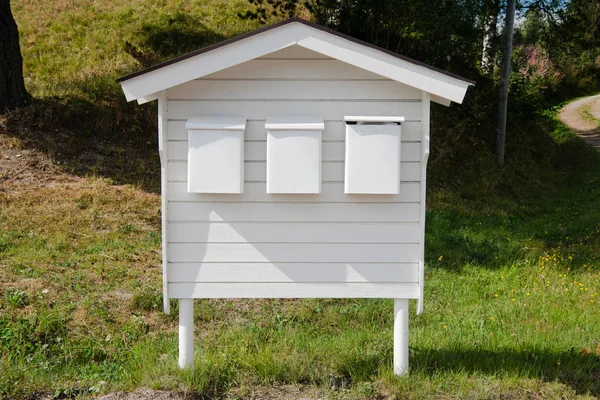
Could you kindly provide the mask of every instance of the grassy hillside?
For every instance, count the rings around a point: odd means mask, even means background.
[[[477,141],[482,139],[475,133],[461,130],[461,118],[474,109],[478,94],[471,92],[464,107],[434,108],[432,184],[428,193],[425,314],[411,319],[411,377],[399,379],[392,375],[392,300],[201,300],[196,305],[197,349],[194,373],[177,370],[177,309],[168,317],[161,310],[159,165],[156,150],[155,105],[126,104],[114,79],[141,66],[254,28],[252,23],[237,19],[237,12],[246,8],[246,1],[87,1],[55,0],[44,2],[17,0],[11,3],[21,32],[27,87],[37,99],[29,108],[0,117],[0,397],[33,398],[42,395],[64,398],[142,387],[195,392],[215,397],[248,398],[271,396],[353,398],[600,398],[600,157],[554,119],[554,111],[533,114],[517,109],[510,130],[508,167],[498,173]]]
[[[115,92],[105,89],[109,86],[117,89],[114,79],[126,73],[139,69],[139,64],[126,50],[129,45],[153,49],[155,58],[168,58],[196,48],[208,45],[255,28],[255,24],[240,20],[237,16],[237,11],[246,8],[247,2],[243,0],[233,1],[222,0],[200,1],[160,0],[133,0],[125,2],[84,0],[54,0],[41,3],[34,0],[12,1],[13,11],[21,34],[27,87],[36,97],[73,95],[92,100],[108,98]],[[100,89],[98,94],[93,89]]]
[[[119,85],[114,81],[119,77],[147,66],[256,28],[256,23],[239,20],[237,12],[246,8],[246,1],[157,1],[135,0],[126,2],[85,0],[81,1],[62,0],[42,2],[26,0],[11,2],[14,15],[20,29],[26,87],[36,99],[33,105],[7,121],[13,132],[22,131],[30,145],[50,154],[67,171],[78,175],[99,174],[109,177],[115,182],[135,184],[156,192],[159,188],[156,176],[159,170],[156,136],[156,106],[152,104],[143,105],[127,104]]]

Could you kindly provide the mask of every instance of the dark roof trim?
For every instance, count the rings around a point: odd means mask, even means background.
[[[474,85],[475,81],[467,79],[458,75],[446,71],[417,60],[402,55],[369,43],[344,34],[318,24],[297,17],[293,17],[283,21],[254,30],[192,52],[183,55],[170,60],[130,74],[117,79],[116,82],[122,82],[168,66],[176,63],[236,42],[268,31],[290,23],[297,22],[305,25],[345,39],[353,42],[382,52],[394,57],[431,70]]]

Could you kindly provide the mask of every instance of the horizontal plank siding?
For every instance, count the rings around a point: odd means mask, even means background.
[[[226,283],[168,283],[170,298],[400,298],[417,299],[419,294],[417,283],[337,283],[330,282],[308,283],[243,283],[230,282]]]
[[[345,155],[345,143],[341,142],[324,142],[322,145],[322,159],[324,162],[333,161],[344,161]],[[266,161],[266,142],[257,141],[255,142],[245,142],[244,149],[244,157],[246,161]],[[168,156],[170,160],[187,160],[188,150],[188,141],[168,141]],[[401,160],[409,162],[418,162],[420,159],[420,142],[408,142],[401,145]]]
[[[363,115],[402,116],[409,120],[420,120],[420,101],[411,102],[401,101],[346,101],[336,100],[332,101],[294,100],[285,101],[281,100],[266,101],[262,100],[218,101],[188,101],[170,100],[168,103],[170,120],[187,119],[192,116],[245,116],[249,119],[264,119],[277,116],[312,116],[317,115],[326,120],[341,120],[348,115]]]
[[[411,222],[419,221],[419,203],[361,203],[248,203],[244,204],[219,202],[215,203],[187,202],[169,202],[168,220],[178,222],[185,221],[208,222],[255,222],[259,221],[272,222]]]
[[[418,263],[263,263],[168,263],[170,281],[175,283],[196,282],[342,282],[418,282]]]
[[[325,182],[339,183],[344,182],[344,162],[330,162],[322,164],[322,181]],[[261,161],[257,162],[246,162],[244,168],[245,182],[266,182],[266,162]],[[186,161],[178,160],[180,161],[169,161],[168,172],[168,180],[171,182],[187,182],[187,171],[188,165]],[[418,182],[420,178],[420,162],[403,162],[401,165],[401,182]]]
[[[168,93],[167,190],[167,263],[169,298],[299,298],[314,297],[417,298],[419,294],[419,270],[421,238],[420,212],[421,190],[421,91],[297,46],[292,46],[170,89]],[[350,115],[404,116],[401,132],[400,194],[344,194],[346,124],[342,118]],[[188,170],[188,132],[185,126],[188,117],[219,116],[243,116],[247,121],[244,136],[244,186],[242,194],[201,194],[187,192]],[[321,194],[266,194],[266,119],[278,116],[310,116],[324,120],[321,148]]]
[[[336,121],[325,121],[325,126],[322,135],[323,142],[327,142],[336,141],[341,142],[345,141],[345,131],[346,125],[342,120]],[[265,120],[258,120],[255,119],[247,121],[246,129],[244,135],[246,141],[267,141],[267,132],[265,128]],[[402,130],[401,135],[402,141],[420,141],[421,131],[421,121],[406,121],[402,123]],[[183,141],[188,140],[188,132],[185,126],[186,120],[168,121],[169,140],[178,141]]]
[[[170,243],[171,254],[167,257],[169,262],[300,262],[418,262],[419,254],[419,244],[337,244],[315,243],[221,243]]]
[[[182,243],[304,243],[308,242],[319,243],[417,243],[420,226],[418,222],[380,223],[373,222],[357,223],[346,223],[343,227],[336,223],[317,222],[311,223],[302,222],[298,223],[243,222],[171,222],[168,226],[168,241]]]
[[[167,199],[172,202],[215,202],[248,203],[280,202],[287,203],[291,202],[304,203],[371,203],[373,208],[379,203],[407,203],[420,201],[420,184],[411,182],[401,183],[400,188],[400,193],[396,195],[358,194],[344,194],[344,183],[322,183],[321,194],[266,194],[266,183],[244,183],[244,194],[208,194],[188,193],[186,182],[168,182]]]
[[[201,80],[222,79],[236,79],[240,80],[257,79],[268,79],[275,80],[279,79],[292,80],[300,79],[329,80],[380,80],[391,81],[390,79],[336,60],[297,60],[293,59],[289,60],[274,60],[257,59],[225,69],[201,78]]]
[[[327,59],[331,60],[331,58],[321,53],[316,52],[297,45],[292,45],[281,49],[258,58],[259,60],[266,59],[290,59],[294,60],[309,59]]]
[[[269,100],[287,100],[291,99],[304,100],[310,99],[327,100],[405,100],[420,101],[421,91],[396,82],[380,81],[276,81],[254,80],[243,81],[237,80],[203,80],[201,81],[192,81],[169,90],[169,98],[180,100],[250,100],[254,99]]]

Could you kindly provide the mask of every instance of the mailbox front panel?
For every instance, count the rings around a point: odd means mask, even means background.
[[[321,192],[321,138],[324,127],[323,118],[300,116],[292,116],[288,117],[273,117],[266,119],[265,128],[267,132],[267,162],[266,192],[274,194],[317,194]]]
[[[345,194],[398,194],[400,190],[400,180],[401,126],[397,124],[347,124],[346,129],[345,184]]]
[[[321,131],[307,130],[276,130],[268,132],[267,139],[267,193],[301,193],[316,194],[321,192]]]
[[[245,121],[235,121],[238,125],[233,130],[231,121],[222,121],[214,119],[207,119],[198,121],[188,121],[188,193],[243,193],[244,171],[244,131]]]

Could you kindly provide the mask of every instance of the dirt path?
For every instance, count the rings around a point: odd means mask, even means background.
[[[600,151],[600,94],[577,100],[566,105],[559,113],[559,119],[572,129],[590,145]]]

